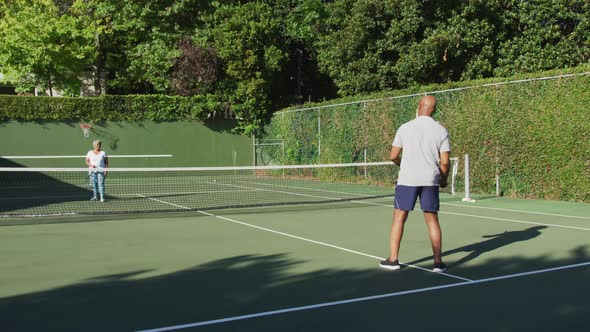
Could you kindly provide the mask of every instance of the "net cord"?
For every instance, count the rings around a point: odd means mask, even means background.
[[[205,172],[228,171],[243,171],[296,169],[338,168],[343,167],[365,167],[395,165],[390,161],[384,162],[350,163],[332,164],[300,165],[246,166],[207,167],[164,167],[142,168],[111,168],[105,169],[111,172],[180,172],[185,171],[189,172],[198,171]],[[0,167],[0,172],[78,172],[89,171],[89,168],[54,168],[44,167],[38,168],[16,167]],[[91,171],[104,171],[104,169],[94,168]]]

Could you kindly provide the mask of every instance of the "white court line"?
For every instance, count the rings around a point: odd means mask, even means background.
[[[463,282],[447,285],[431,287],[385,294],[324,303],[258,313],[206,321],[147,330],[143,330],[139,332],[161,332],[228,322],[259,317],[313,309],[344,304],[359,302],[404,295],[425,292],[435,290],[462,286],[512,278],[578,267],[590,265],[590,262],[582,263],[553,268],[508,275],[477,280],[473,280],[445,273],[439,273],[447,276],[463,280]],[[376,259],[382,260],[383,258],[341,247],[325,243],[258,226],[202,211],[197,211],[208,216],[214,217],[242,225],[293,238],[359,255]],[[187,209],[189,208],[160,200],[142,196],[163,203]],[[412,265],[403,264],[415,268],[431,272],[433,271]],[[389,206],[384,204],[378,204],[376,205]],[[370,202],[358,202],[356,203],[368,203]]]
[[[83,159],[87,156],[83,155],[65,155],[59,156],[53,155],[55,156],[0,156],[0,158],[9,159],[74,159],[72,158],[79,159]],[[113,155],[109,154],[108,157],[111,158],[154,158],[169,157],[174,156],[170,154],[156,155]]]
[[[422,293],[444,289],[460,287],[514,278],[531,275],[544,273],[587,266],[590,266],[590,262],[574,264],[564,266],[526,272],[500,276],[445,285],[415,289],[390,293],[378,295],[355,298],[343,300],[296,307],[244,315],[191,323],[138,331],[139,332],[161,332],[224,323],[234,321],[281,314],[340,305],[354,303],[370,301],[387,298],[397,297],[412,294]]]
[[[151,193],[143,193],[146,195],[158,196],[173,195],[181,195],[204,194],[225,193],[248,192],[252,192],[257,190],[252,189],[250,190],[226,190],[206,191],[184,192],[173,192]],[[55,196],[31,196],[9,197],[0,197],[0,201],[9,200],[19,200],[42,199],[47,199],[70,198],[81,198],[87,196],[79,195],[61,195]],[[133,194],[117,193],[112,195],[116,197],[133,196],[139,196],[145,198],[150,198],[139,194]]]
[[[439,211],[438,214],[446,214],[462,216],[471,217],[475,218],[496,220],[527,224],[546,226],[579,230],[590,231],[590,228],[587,228],[571,226],[543,223],[535,222],[531,222],[514,219],[502,218],[475,215],[460,213],[451,212],[443,211]],[[382,206],[387,207],[392,207],[394,205],[371,202],[365,202],[359,201],[359,203]]]
[[[490,207],[481,206],[467,205],[447,203],[441,203],[441,205],[455,206],[459,207],[463,207],[495,210],[511,212],[517,212],[530,214],[534,214],[552,216],[560,217],[571,218],[585,219],[590,220],[590,217],[581,216],[577,216],[558,214],[540,212],[532,211],[526,211],[522,210],[510,209]]]
[[[236,182],[248,183],[254,185],[271,186],[276,187],[287,188],[300,189],[310,191],[314,191],[328,193],[344,194],[356,196],[370,196],[370,194],[356,193],[327,190],[317,188],[301,187],[290,186],[274,184],[265,183],[261,183],[250,181],[238,181]]]
[[[229,218],[217,215],[200,210],[196,212],[209,216],[214,217],[242,225],[273,233],[316,244],[363,256],[379,260],[384,260],[385,258],[372,255],[326,243],[286,233],[255,225],[239,221]],[[175,204],[161,200],[137,194],[135,195],[162,203],[189,210],[191,210],[191,208]],[[400,264],[417,269],[429,272],[434,273],[432,270],[409,264],[401,263]],[[446,273],[436,273],[465,281],[471,281],[469,279]]]
[[[465,216],[477,218],[496,220],[513,222],[517,223],[537,225],[556,227],[560,228],[573,229],[579,230],[590,231],[590,228],[586,228],[580,227],[570,226],[554,224],[545,223],[533,222],[524,221],[515,219],[501,218],[482,216],[466,214],[460,213],[448,212],[444,211],[446,212],[438,212],[441,213],[461,216]]]
[[[221,186],[226,186],[244,189],[251,189],[255,191],[262,191],[292,195],[305,197],[316,198],[331,200],[338,201],[336,200],[343,199],[348,199],[346,198],[338,198],[326,196],[319,196],[301,193],[290,192],[288,191],[283,191],[268,189],[252,187],[242,186],[230,184],[217,184]],[[353,201],[351,202],[355,202],[357,201]]]
[[[172,203],[146,196],[138,194],[134,194],[140,197],[146,198],[154,201],[169,205],[185,209],[190,210],[192,209],[184,206],[183,206]]]
[[[208,216],[214,217],[242,225],[273,233],[308,242],[332,248],[351,253],[375,259],[380,260],[384,260],[385,258],[380,257],[364,253],[357,251],[334,245],[298,236],[282,232],[259,226],[239,221],[229,218],[213,214],[203,211],[199,210],[199,212]],[[401,263],[400,264],[417,269],[429,272],[434,273],[432,270],[409,264]],[[436,273],[465,281],[470,281],[470,279],[465,278],[445,273]]]
[[[527,211],[511,209],[478,206],[447,203],[439,203],[442,205],[462,207],[472,208],[487,209],[503,211],[512,212],[517,212],[522,213],[543,215],[561,217],[570,218],[583,219],[590,220],[590,217],[581,216],[577,216],[558,214],[540,212],[532,211]],[[320,189],[315,189],[296,187],[291,187],[282,185],[274,184],[268,184],[260,183],[260,185],[291,188],[302,189],[314,191],[325,192],[341,193],[342,192],[324,190]],[[241,182],[255,184],[259,184],[254,182],[246,181],[238,181]],[[357,195],[361,196],[363,194],[351,194],[353,195]]]
[[[579,227],[545,223],[531,222],[514,219],[492,217],[476,215],[459,213],[443,211],[439,211],[439,214],[446,214],[464,216],[483,219],[506,221],[518,223],[537,225],[547,226],[570,229],[582,230],[586,231],[590,231],[590,228]],[[274,192],[279,193],[284,193],[315,198],[334,199],[333,197],[327,197],[288,192],[268,189],[256,188],[233,185],[225,184],[224,185],[240,188],[256,189],[257,190]],[[389,207],[394,207],[390,204],[386,204],[364,201],[359,201],[351,200],[351,202],[362,204],[375,205]]]

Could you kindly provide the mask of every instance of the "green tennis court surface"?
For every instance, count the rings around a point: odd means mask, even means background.
[[[471,204],[450,200],[443,204],[441,214],[447,275],[432,273],[429,241],[420,211],[413,212],[408,220],[400,259],[409,265],[395,272],[378,269],[378,261],[388,254],[388,236],[392,212],[391,199],[380,199],[278,207],[213,210],[180,214],[108,216],[77,216],[37,219],[26,226],[28,218],[0,219],[0,302],[0,325],[4,331],[355,331],[394,330],[528,331],[587,330],[588,302],[590,271],[590,206],[586,204],[489,198]]]

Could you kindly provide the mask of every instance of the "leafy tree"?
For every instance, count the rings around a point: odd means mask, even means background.
[[[260,2],[251,2],[243,4],[236,3],[230,4],[215,1],[212,5],[215,9],[212,13],[204,17],[205,28],[196,32],[195,43],[201,48],[212,47],[221,61],[223,69],[223,81],[220,85],[221,89],[217,92],[228,100],[240,123],[240,129],[247,133],[251,133],[259,128],[265,115],[270,111],[269,95],[271,91],[270,80],[274,72],[280,71],[286,56],[285,51],[285,42],[281,33],[282,22],[279,17],[275,17],[271,5]]]
[[[304,102],[304,96],[314,100],[320,100],[327,97],[332,98],[336,96],[336,90],[330,78],[318,69],[318,54],[314,45],[318,38],[322,23],[328,16],[324,2],[320,0],[279,0],[272,3],[277,17],[281,17],[284,23],[282,33],[287,44],[287,57],[284,68],[281,72],[277,72],[272,79],[273,90],[271,97],[275,107],[284,107],[296,103]]]
[[[0,4],[1,19],[0,24],[0,67],[7,80],[16,85],[17,91],[27,91],[36,86],[47,88],[52,96],[54,87],[67,90],[72,90],[79,84],[78,79],[79,73],[86,70],[94,60],[95,51],[93,43],[93,34],[92,29],[87,29],[79,18],[71,14],[67,6],[58,6],[51,0],[28,1],[24,0],[12,0]]]
[[[200,17],[209,8],[207,0],[157,0],[153,1],[135,0],[80,0],[79,9],[86,13],[86,17],[98,27],[97,46],[99,52],[97,66],[109,72],[109,92],[122,94],[131,93],[170,93],[172,85],[172,71],[177,58],[181,55],[180,41],[192,35],[195,28],[201,26]]]
[[[590,58],[590,2],[583,0],[529,1],[510,0],[504,2],[502,10],[502,21],[505,37],[500,43],[498,65],[494,71],[496,75],[508,75],[520,72],[530,72],[548,69],[569,67],[589,62]]]
[[[347,95],[404,87],[417,84],[426,84],[503,75],[572,66],[588,62],[590,58],[590,3],[585,0],[561,0],[533,1],[505,0],[437,1],[389,0],[385,1],[369,0],[336,0],[326,4],[329,16],[322,28],[320,37],[315,44],[321,70],[328,74],[338,86],[340,94]]]
[[[78,73],[91,69],[96,76],[105,71],[109,74],[108,92],[114,94],[153,93],[187,95],[212,95],[240,120],[239,130],[248,133],[257,130],[274,109],[303,101],[305,94],[317,100],[324,96],[361,94],[416,85],[486,77],[573,66],[590,61],[590,3],[586,0],[480,0],[459,1],[413,0],[214,0],[6,0],[0,4],[0,70],[22,91],[35,86],[76,88]]]
[[[190,39],[185,39],[180,42],[181,55],[176,59],[172,72],[172,91],[176,94],[186,96],[209,93],[213,91],[215,84],[219,79],[219,60],[212,48],[202,48],[196,47]]]
[[[306,0],[290,1],[278,1],[275,5],[275,11],[279,12],[279,17],[285,17],[284,34],[292,41],[311,46],[316,39],[322,20],[327,19],[327,13],[324,4],[322,0]]]
[[[327,5],[329,16],[322,29],[322,33],[316,44],[320,68],[332,78],[338,87],[340,94],[348,95],[385,89],[394,86],[392,71],[403,52],[406,44],[415,41],[423,26],[419,2],[414,1],[340,0]]]
[[[397,77],[397,84],[388,88],[416,84],[441,83],[451,81],[487,77],[491,76],[496,59],[497,38],[501,36],[498,26],[499,20],[497,3],[481,0],[475,0],[466,2],[432,2],[422,7],[420,15],[423,21],[418,38],[408,43],[395,45],[393,48],[401,50],[401,55],[393,70]]]
[[[491,74],[494,61],[494,50],[496,29],[494,12],[485,1],[455,2],[447,2],[400,0],[379,1],[375,0],[339,0],[329,5],[330,18],[327,22],[320,40],[317,44],[321,68],[333,77],[339,88],[341,94],[348,95],[402,87],[416,83],[421,84],[486,76]]]

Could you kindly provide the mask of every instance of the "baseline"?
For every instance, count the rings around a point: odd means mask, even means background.
[[[540,212],[532,211],[518,210],[514,209],[498,208],[482,206],[468,205],[457,204],[449,203],[440,203],[442,205],[471,208],[480,209],[485,209],[512,212],[532,214],[551,216],[580,219],[590,220],[590,217],[581,216],[577,216],[558,214]]]
[[[439,211],[438,214],[446,214],[462,216],[471,217],[475,218],[496,220],[513,222],[518,223],[546,226],[561,228],[572,229],[587,231],[590,231],[590,228],[579,227],[545,223],[533,222],[526,221],[515,219],[502,218],[485,216],[476,215],[460,213],[444,211]],[[367,204],[388,207],[393,207],[393,205],[380,203],[355,201],[357,203]]]
[[[244,315],[211,320],[185,324],[138,331],[136,332],[160,332],[177,330],[182,329],[223,323],[260,317],[283,314],[293,312],[316,309],[321,308],[353,303],[363,302],[412,294],[428,292],[443,289],[453,288],[485,283],[501,280],[509,279],[538,274],[581,267],[590,266],[590,262],[581,263],[520,273],[462,282],[451,284],[410,290],[384,294],[349,299],[303,306],[289,308]]]

